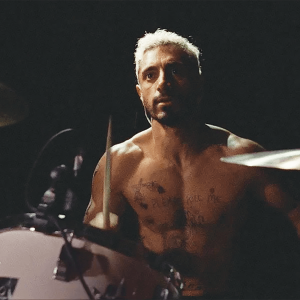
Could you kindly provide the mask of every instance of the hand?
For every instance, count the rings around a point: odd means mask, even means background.
[[[118,225],[118,217],[117,215],[113,213],[109,213],[110,225],[110,227],[108,228],[104,228],[104,219],[103,212],[98,212],[95,217],[88,223],[92,226],[101,229],[107,229],[109,230],[116,229]]]

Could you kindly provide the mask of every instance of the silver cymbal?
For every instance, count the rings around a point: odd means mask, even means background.
[[[0,127],[8,126],[21,121],[28,116],[29,111],[27,102],[22,98],[18,96],[16,92],[15,92],[10,88],[0,82]]]
[[[248,166],[263,167],[280,169],[289,170],[300,170],[300,149],[291,149],[287,150],[283,150],[267,151],[259,152],[248,154],[244,154],[226,157],[221,158],[221,161],[229,163]]]

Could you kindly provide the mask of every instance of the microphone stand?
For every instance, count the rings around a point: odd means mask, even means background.
[[[29,215],[29,219],[26,220],[25,224],[28,222],[30,226],[34,227],[36,230],[49,233],[54,231],[56,227],[49,220],[48,216],[55,216],[59,207],[59,202],[60,204],[64,200],[67,193],[68,179],[68,169],[65,165],[61,165],[54,168],[50,173],[51,181],[50,187],[46,191],[42,197],[42,201],[39,204],[37,208],[35,208],[35,213]]]

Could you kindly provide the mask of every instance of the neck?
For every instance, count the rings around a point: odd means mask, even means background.
[[[209,134],[210,129],[203,121],[195,122],[191,122],[184,124],[182,124],[178,127],[170,127],[161,124],[155,120],[152,120],[153,151],[160,156],[165,158],[169,160],[174,160],[176,161],[181,160],[190,155],[194,153],[199,151],[207,146],[209,139]]]

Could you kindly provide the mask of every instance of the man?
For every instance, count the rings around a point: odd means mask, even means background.
[[[140,239],[147,250],[162,256],[180,272],[184,283],[182,295],[188,297],[210,296],[219,298],[224,297],[247,297],[243,284],[237,277],[238,262],[241,246],[237,246],[247,220],[252,217],[248,210],[256,205],[253,199],[285,214],[296,226],[299,219],[299,210],[296,202],[288,197],[275,181],[261,168],[252,168],[221,162],[219,158],[240,154],[262,151],[263,147],[252,141],[237,136],[222,128],[205,124],[201,114],[202,78],[199,56],[199,50],[186,39],[174,33],[159,29],[155,33],[149,33],[139,40],[135,51],[136,74],[138,82],[136,89],[145,109],[146,114],[151,120],[151,127],[128,140],[112,147],[110,215],[111,229],[118,230],[122,222],[122,218],[131,207],[138,218]],[[91,201],[86,213],[84,222],[103,229],[102,199],[106,157],[104,154],[96,168],[93,180]],[[257,296],[256,292],[250,291],[251,297]]]

